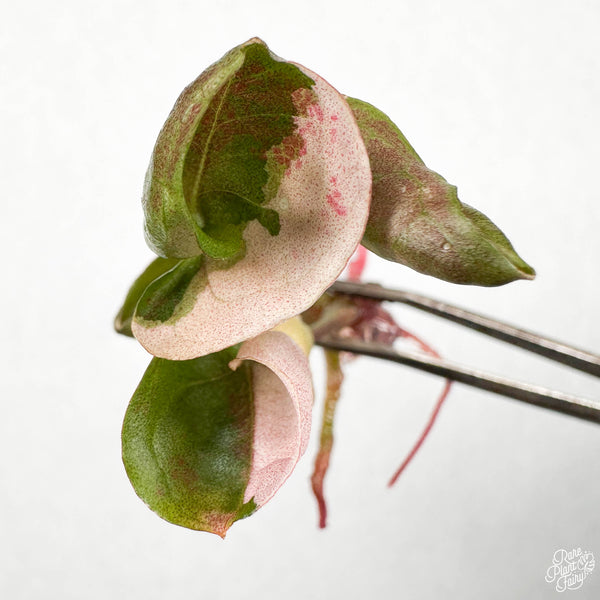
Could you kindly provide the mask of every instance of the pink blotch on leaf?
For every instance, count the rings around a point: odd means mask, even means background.
[[[347,213],[347,209],[342,203],[342,196],[338,189],[333,189],[327,196],[327,201],[336,214],[340,216],[345,216]]]
[[[320,122],[322,122],[324,117],[323,111],[321,107],[317,104],[313,104],[308,107],[308,115],[311,117],[315,118]]]

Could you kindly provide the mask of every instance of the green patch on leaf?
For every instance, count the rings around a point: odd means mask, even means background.
[[[202,267],[205,259],[203,255],[199,257],[181,260],[170,270],[156,279],[146,287],[137,304],[135,314],[135,320],[149,326],[153,324],[172,323],[188,313],[193,307],[198,294],[205,284],[206,278]]]
[[[122,307],[115,318],[114,325],[116,331],[126,336],[133,337],[131,328],[131,324],[135,310],[139,300],[146,289],[151,283],[169,271],[179,263],[179,259],[172,259],[158,258],[153,261],[135,281],[128,292]]]
[[[519,257],[507,238],[487,217],[459,201],[456,188],[435,172],[428,169],[398,128],[385,114],[369,104],[352,98],[346,98],[358,123],[368,153],[373,177],[372,199],[369,217],[362,244],[385,259],[404,264],[418,271],[453,283],[492,286],[500,285],[519,279],[532,279],[536,272]]]
[[[122,432],[123,461],[129,478],[137,493],[152,510],[168,521],[187,528],[212,532],[223,536],[233,522],[252,513],[257,508],[252,500],[244,504],[244,495],[250,472],[254,421],[251,370],[247,363],[233,372],[227,364],[235,358],[238,350],[236,346],[214,354],[187,361],[171,361],[153,358],[127,409]]]
[[[307,106],[297,102],[299,89],[309,91],[315,82],[295,65],[276,59],[262,41],[254,39],[230,51],[183,91],[159,136],[147,175],[144,198],[147,238],[152,248],[162,256],[189,257],[203,253],[215,259],[240,258],[244,252],[244,230],[250,221],[256,220],[272,235],[279,235],[279,213],[265,205],[276,195],[284,171],[302,150],[301,139],[296,133],[295,117],[301,115]]]

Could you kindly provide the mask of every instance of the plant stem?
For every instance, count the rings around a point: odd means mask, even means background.
[[[321,428],[319,452],[316,457],[313,474],[311,478],[312,488],[318,504],[319,514],[319,528],[325,528],[327,517],[327,508],[324,493],[324,479],[328,469],[334,440],[333,431],[333,424],[336,406],[340,396],[341,387],[343,380],[343,374],[340,363],[340,353],[332,350],[325,350],[325,355],[327,371],[326,393],[324,401],[323,418]]]

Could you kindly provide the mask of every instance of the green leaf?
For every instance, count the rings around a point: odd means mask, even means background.
[[[129,291],[121,308],[115,318],[114,325],[116,331],[127,336],[134,337],[131,328],[131,322],[138,302],[146,288],[154,281],[169,271],[179,263],[179,259],[172,259],[158,258],[153,261],[135,281]]]
[[[168,521],[192,529],[214,532],[222,536],[233,522],[250,514],[256,507],[253,501],[244,503],[243,499],[251,468],[253,429],[253,410],[250,366],[246,363],[233,372],[227,364],[236,357],[238,348],[234,347],[215,354],[188,361],[171,361],[153,358],[127,409],[122,430],[123,459],[127,474],[137,493],[151,509]]]
[[[368,151],[373,179],[372,202],[368,221],[362,244],[367,248],[386,259],[406,265],[418,271],[453,283],[492,286],[502,285],[518,279],[534,279],[535,271],[520,258],[504,234],[484,215],[459,201],[456,188],[435,172],[428,169],[396,125],[382,112],[371,105],[356,99],[347,98],[356,118]]]
[[[189,257],[204,253],[214,258],[242,257],[244,248],[243,233],[249,221],[257,220],[271,235],[279,234],[280,226],[277,210],[264,206],[275,195],[284,172],[294,158],[298,158],[303,142],[295,132],[295,118],[306,110],[308,103],[300,104],[295,100],[300,91],[309,92],[314,81],[295,65],[276,59],[263,42],[255,38],[231,51],[206,71],[183,92],[159,135],[148,173],[144,202],[147,238],[152,248],[162,256]]]
[[[145,197],[146,229],[150,243],[160,255],[188,258],[180,265],[147,288],[130,326],[137,339],[153,355],[174,360],[186,360],[217,351],[256,336],[305,310],[313,304],[342,271],[360,241],[367,221],[371,189],[371,172],[367,153],[354,116],[345,99],[322,78],[301,66],[275,58],[261,41],[254,39],[230,52],[184,91],[159,136],[146,181]]]

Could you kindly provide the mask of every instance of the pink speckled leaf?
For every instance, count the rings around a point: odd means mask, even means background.
[[[257,506],[262,506],[271,498],[289,476],[307,447],[310,432],[313,391],[309,363],[301,348],[284,333],[277,331],[270,331],[242,344],[235,360],[230,363],[231,368],[236,369],[242,361],[252,361],[252,383],[254,399],[254,431],[251,470],[243,501],[248,502],[253,499]]]
[[[309,87],[299,87],[290,93],[296,112],[292,120],[292,132],[280,143],[267,151],[265,196],[259,215],[277,215],[277,228],[269,229],[259,217],[243,223],[243,253],[230,259],[216,258],[212,251],[220,251],[219,231],[206,247],[206,254],[188,258],[147,288],[138,305],[132,324],[133,334],[151,354],[174,360],[185,360],[211,353],[253,337],[308,308],[340,274],[362,237],[368,216],[371,188],[371,171],[365,146],[351,110],[344,98],[322,78],[301,66],[292,65],[314,84]],[[252,86],[270,86],[269,73],[261,71],[259,78],[248,79],[243,87],[235,83],[239,96],[235,106],[238,116],[247,93],[249,111],[255,96]],[[176,108],[182,114],[190,114],[179,100]],[[243,128],[240,124],[234,135],[244,136]],[[197,238],[205,243],[204,233]]]

